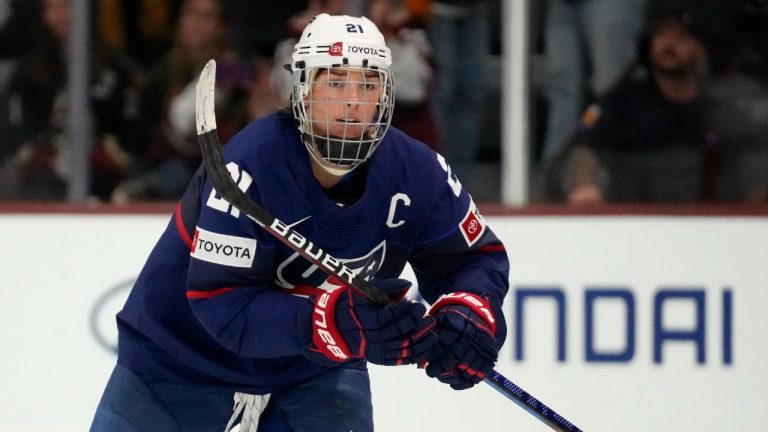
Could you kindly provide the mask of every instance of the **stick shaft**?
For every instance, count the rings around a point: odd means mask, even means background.
[[[581,432],[581,429],[571,423],[566,419],[531,395],[502,375],[494,369],[483,381],[505,396],[556,431],[561,432]]]

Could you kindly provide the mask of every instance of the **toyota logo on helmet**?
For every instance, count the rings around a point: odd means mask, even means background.
[[[341,56],[343,53],[343,43],[341,42],[336,42],[330,46],[328,53],[332,56]]]

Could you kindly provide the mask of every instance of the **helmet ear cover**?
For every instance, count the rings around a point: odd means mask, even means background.
[[[304,143],[312,157],[338,167],[342,174],[365,162],[373,153],[382,139],[391,122],[394,100],[394,81],[389,69],[391,62],[391,51],[387,47],[382,34],[371,21],[366,18],[320,14],[305,28],[300,40],[294,47],[290,67],[293,77],[291,104]],[[347,70],[347,80],[334,80],[341,85],[363,86],[367,92],[374,86],[378,86],[374,112],[371,119],[363,119],[358,123],[337,122],[312,118],[312,105],[324,102],[319,100],[313,100],[311,93],[313,86],[323,84],[315,81],[322,71],[330,72],[339,70]],[[323,121],[328,128],[333,127],[337,130],[358,129],[364,126],[364,133],[353,136],[339,136],[328,133],[318,133],[312,125]],[[367,81],[368,76],[378,76],[378,80]],[[352,74],[362,79],[349,80]],[[347,104],[355,103],[348,99]]]

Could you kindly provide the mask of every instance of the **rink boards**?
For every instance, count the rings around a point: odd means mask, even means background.
[[[764,335],[768,322],[764,309],[768,301],[768,268],[764,250],[768,242],[768,217],[517,216],[488,218],[489,224],[506,244],[511,264],[510,291],[504,305],[509,331],[496,369],[583,429],[593,431],[761,430],[762,389],[768,382],[768,344]],[[3,390],[0,394],[0,430],[48,431],[85,431],[115,358],[110,349],[115,342],[114,316],[157,237],[166,226],[167,215],[0,215],[2,278],[1,322]],[[459,393],[430,379],[416,368],[371,368],[376,427],[380,431],[418,431],[423,430],[536,431],[549,429],[486,385]]]

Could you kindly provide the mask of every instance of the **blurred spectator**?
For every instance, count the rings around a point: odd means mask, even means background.
[[[399,0],[369,0],[367,17],[373,21],[382,32],[392,53],[393,61],[391,70],[395,78],[395,107],[392,125],[404,131],[409,135],[426,144],[435,151],[439,150],[431,107],[428,102],[432,89],[434,73],[431,63],[431,48],[425,31],[412,26],[413,17]]]
[[[290,19],[313,3],[317,3],[317,0],[291,0],[269,1],[239,0],[225,0],[225,4],[232,13],[230,24],[233,40],[236,47],[245,59],[272,59],[278,42],[286,37],[285,26]]]
[[[347,0],[309,0],[305,9],[291,16],[285,25],[285,38],[279,41],[275,49],[271,77],[272,92],[278,100],[283,101],[284,106],[288,104],[292,86],[291,72],[287,71],[285,65],[290,65],[293,47],[298,41],[305,26],[317,15],[321,13],[327,13],[331,15],[342,15],[347,14]]]
[[[3,199],[26,200],[40,200],[63,199],[67,181],[70,176],[68,156],[71,144],[68,140],[67,122],[68,118],[67,72],[68,40],[70,28],[70,8],[68,0],[40,0],[38,20],[42,30],[36,33],[28,51],[21,55],[16,69],[3,96],[0,123],[0,133],[3,137],[0,147],[1,162],[0,175],[3,186],[0,193]],[[119,54],[105,49],[95,38],[92,42],[91,95],[91,107],[94,118],[95,145],[91,152],[92,187],[91,194],[101,198],[108,197],[117,181],[122,177],[131,152],[135,152],[134,125],[136,109],[130,106],[132,99],[131,74]]]
[[[486,0],[431,0],[430,5],[430,16],[428,28],[436,69],[436,81],[432,99],[439,142],[444,154],[452,169],[459,179],[469,179],[479,148],[483,108],[486,101],[486,82],[488,70],[487,59],[490,53],[490,25]]]
[[[18,59],[22,54],[29,50],[34,38],[33,35],[39,32],[39,19],[38,2],[34,1],[14,0],[0,0],[0,91],[5,89]]]
[[[286,24],[298,16],[306,15],[306,10],[316,10],[321,2],[317,0],[284,0],[276,2],[258,2],[250,0],[225,0],[230,11],[237,11],[232,15],[231,24],[234,44],[241,54],[242,58],[250,63],[254,71],[254,79],[249,91],[248,114],[252,120],[272,113],[288,104],[288,96],[275,93],[272,74],[277,73],[279,77],[286,80],[290,89],[290,74],[282,69],[282,63],[275,66],[276,51],[281,50],[278,46],[286,37]],[[289,37],[303,29],[289,30]],[[329,2],[343,6],[346,1]],[[287,47],[289,59],[293,44]]]
[[[707,149],[715,147],[717,137],[710,126],[714,104],[703,93],[704,73],[707,51],[701,38],[696,32],[690,12],[670,12],[652,18],[646,64],[639,65],[597,104],[588,108],[583,119],[584,130],[577,134],[565,168],[566,189],[569,201],[574,203],[606,201],[645,201],[678,202],[695,201],[703,198],[705,157]]]
[[[711,86],[711,94],[720,102],[721,108],[715,116],[715,124],[730,145],[721,150],[721,179],[718,190],[718,199],[729,201],[765,202],[768,197],[768,0],[742,0],[731,5],[733,18],[728,37],[719,44],[721,49]]]
[[[745,147],[738,136],[725,133],[718,120],[721,113],[732,111],[732,104],[713,98],[707,87],[706,73],[707,63],[706,30],[697,9],[680,9],[661,7],[649,11],[649,35],[642,60],[621,82],[596,104],[588,108],[582,120],[583,128],[575,137],[566,158],[563,182],[568,201],[573,203],[616,202],[647,202],[678,203],[725,198],[723,192],[731,181],[726,174],[734,169],[725,160],[739,159]],[[745,191],[737,199],[744,201],[755,193]],[[768,164],[753,172],[768,172]],[[733,127],[738,130],[745,126],[743,122]]]
[[[40,28],[39,10],[40,6],[39,1],[19,0],[0,0],[0,57],[4,58],[17,57],[27,51],[31,47],[33,40],[33,36]]]
[[[420,27],[426,24],[429,19],[430,11],[430,0],[404,0],[403,2],[405,7],[418,25]]]
[[[202,160],[196,138],[195,123],[195,86],[201,70],[209,59],[217,59],[216,99],[218,132],[224,143],[249,121],[248,110],[248,93],[253,80],[252,70],[242,62],[232,44],[228,32],[226,11],[221,0],[187,0],[182,3],[174,44],[150,75],[149,83],[143,97],[142,110],[150,131],[148,154],[133,166],[135,173],[133,177],[121,183],[112,196],[113,201],[118,203],[140,200],[175,199],[181,196],[188,182]]]
[[[544,26],[545,60],[546,75],[545,94],[548,101],[548,113],[539,166],[541,175],[549,170],[553,161],[560,157],[570,137],[577,128],[580,115],[589,101],[601,97],[631,65],[635,57],[637,43],[642,29],[645,0],[548,0]]]
[[[173,23],[176,22],[181,1],[177,0],[98,0],[98,11],[94,19],[95,23],[94,31],[98,31],[105,44],[116,50],[123,52],[142,69],[150,67],[158,61],[170,47],[173,36]]]
[[[253,57],[251,61],[253,72],[253,81],[249,88],[249,96],[247,106],[247,114],[250,119],[257,119],[270,114],[289,105],[286,97],[280,98],[274,92],[272,81],[272,77],[275,67],[271,59],[260,57]],[[289,73],[283,69],[283,73]]]

